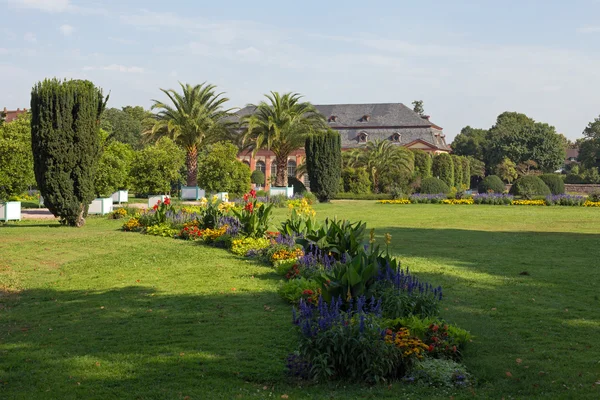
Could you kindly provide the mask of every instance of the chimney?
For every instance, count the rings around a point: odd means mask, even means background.
[[[17,110],[17,113],[20,112],[20,108],[17,108],[16,112]]]
[[[3,112],[6,113],[7,112],[7,108],[5,107],[4,106]]]

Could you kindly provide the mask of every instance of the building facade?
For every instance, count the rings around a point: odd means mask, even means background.
[[[408,107],[401,103],[383,103],[379,104],[353,104],[315,105],[316,109],[324,116],[330,127],[340,133],[343,151],[365,146],[368,142],[378,140],[388,140],[393,144],[411,149],[419,149],[432,154],[446,153],[450,152],[450,148],[445,141],[445,136],[441,127],[431,122],[428,116],[421,116]],[[275,176],[274,154],[269,151],[262,150],[253,156],[251,152],[241,152],[237,157],[242,161],[248,164],[252,171],[259,169],[265,173],[267,190],[271,181],[271,176]],[[303,163],[305,154],[303,149],[298,149],[288,159],[288,176],[295,176],[308,186],[308,178],[304,175],[300,177],[297,173],[297,167]],[[251,114],[255,110],[251,107],[245,107],[237,113],[239,117]]]
[[[0,111],[0,116],[4,121],[8,123],[14,121],[18,116],[27,112],[27,108],[14,110],[8,110],[5,106],[3,110],[4,111]]]

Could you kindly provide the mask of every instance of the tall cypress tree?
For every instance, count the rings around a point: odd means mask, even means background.
[[[37,83],[32,90],[31,107],[32,148],[33,152],[35,177],[45,204],[54,215],[60,218],[61,223],[71,226],[83,226],[89,203],[94,199],[94,177],[97,163],[101,153],[99,126],[100,117],[105,105],[101,89],[95,87],[92,82],[79,80],[63,81],[52,79]]]
[[[316,195],[320,202],[326,202],[333,198],[338,192],[341,173],[341,139],[339,133],[333,130],[329,130],[321,133],[312,134],[307,137],[305,145],[306,159],[306,163],[310,184],[311,192]]]
[[[445,182],[449,187],[454,187],[454,167],[452,157],[446,153],[442,153],[435,156],[433,160],[432,168],[432,172],[433,176],[438,178]]]

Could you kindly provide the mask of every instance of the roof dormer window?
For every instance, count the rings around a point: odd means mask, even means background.
[[[394,133],[391,137],[391,141],[396,142],[400,142],[401,136],[398,132]]]
[[[363,115],[360,119],[359,121],[362,122],[369,122],[370,120],[370,115]]]
[[[368,140],[368,134],[365,132],[360,132],[358,136],[358,141],[361,143],[366,143]]]
[[[339,117],[335,115],[331,115],[328,119],[329,124],[330,123],[334,122],[338,122]]]

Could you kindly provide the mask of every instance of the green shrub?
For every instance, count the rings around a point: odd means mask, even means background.
[[[428,358],[425,358],[416,364],[408,379],[422,385],[430,387],[464,387],[471,385],[471,376],[467,371],[465,366],[452,360]]]
[[[41,82],[34,86],[31,96],[31,135],[36,181],[46,207],[65,224],[72,226],[82,226],[85,222],[88,206],[95,197],[94,188],[94,177],[101,152],[100,131],[99,122],[105,103],[101,89],[95,87],[92,82],[79,80],[63,81],[54,79]]]
[[[264,185],[265,183],[265,175],[262,171],[258,170],[256,170],[252,172],[251,177],[251,182],[254,184],[260,185]]]
[[[588,196],[588,200],[592,202],[600,202],[600,190],[593,190],[595,191],[590,192]]]
[[[209,146],[199,155],[198,162],[198,185],[208,192],[228,192],[232,199],[240,196],[250,190],[251,182],[251,173],[249,167],[237,159],[238,148],[230,142],[218,142]]]
[[[336,131],[330,129],[324,132],[308,135],[305,142],[306,164],[308,174],[311,188],[311,192],[315,194],[320,202],[327,202],[334,198],[339,189],[339,183],[341,172],[341,139],[340,134]]]
[[[105,148],[99,160],[97,170],[95,176],[95,192],[98,197],[110,197],[115,191],[129,188],[130,172],[131,164],[135,154],[129,145],[116,141],[111,141]]]
[[[441,193],[446,194],[450,192],[450,188],[447,183],[440,179],[433,177],[429,177],[431,178],[426,178],[422,180],[420,189],[420,193],[427,194],[439,194]]]
[[[0,123],[0,201],[9,200],[13,197],[22,194],[30,186],[35,185],[33,162],[33,157],[31,143],[31,122],[30,113],[20,115],[16,120],[9,123]]]
[[[478,193],[486,193],[490,192],[502,194],[505,190],[505,185],[501,178],[496,175],[489,175],[480,182],[478,186]]]
[[[310,290],[312,293],[309,295],[314,295],[318,290],[320,288],[320,284],[318,282],[300,277],[301,278],[288,280],[281,284],[278,291],[279,295],[286,301],[295,304],[297,304],[302,297],[303,299],[303,292]]]
[[[413,151],[415,160],[414,161],[414,172],[415,176],[420,177],[424,179],[432,176],[432,159],[430,155],[426,152],[422,150],[416,149],[411,151]]]
[[[182,181],[181,170],[183,168],[185,160],[185,154],[173,141],[165,137],[160,139],[153,145],[145,147],[144,149],[135,153],[131,166],[130,174],[135,193],[141,195],[169,193],[173,184],[177,184]]]
[[[289,271],[298,261],[293,259],[289,259],[291,260],[280,260],[273,262],[273,265],[276,271],[279,275],[285,276]]]
[[[454,164],[452,158],[449,154],[445,153],[441,153],[436,156],[433,160],[432,169],[432,175],[440,179],[446,183],[449,187],[453,187],[455,182],[454,169]]]
[[[471,182],[470,178],[471,176],[470,162],[468,158],[463,156],[459,157],[459,158],[462,165],[462,184],[467,186],[467,188],[470,188]]]
[[[247,256],[253,253],[257,253],[266,248],[270,246],[270,240],[263,238],[252,238],[248,237],[246,238],[236,239],[232,241],[231,246],[231,253],[241,256]]]
[[[372,184],[368,173],[364,167],[360,167],[356,168],[346,167],[342,172],[342,176],[343,188],[345,193],[358,194],[367,194],[371,192],[371,188]]]
[[[539,177],[548,187],[553,195],[564,194],[565,192],[565,187],[564,182],[561,176],[557,174],[544,174]]]
[[[536,196],[546,196],[551,194],[549,187],[537,176],[529,175],[524,176],[515,181],[511,188],[510,193],[516,196],[521,196],[527,199],[531,199]]]

